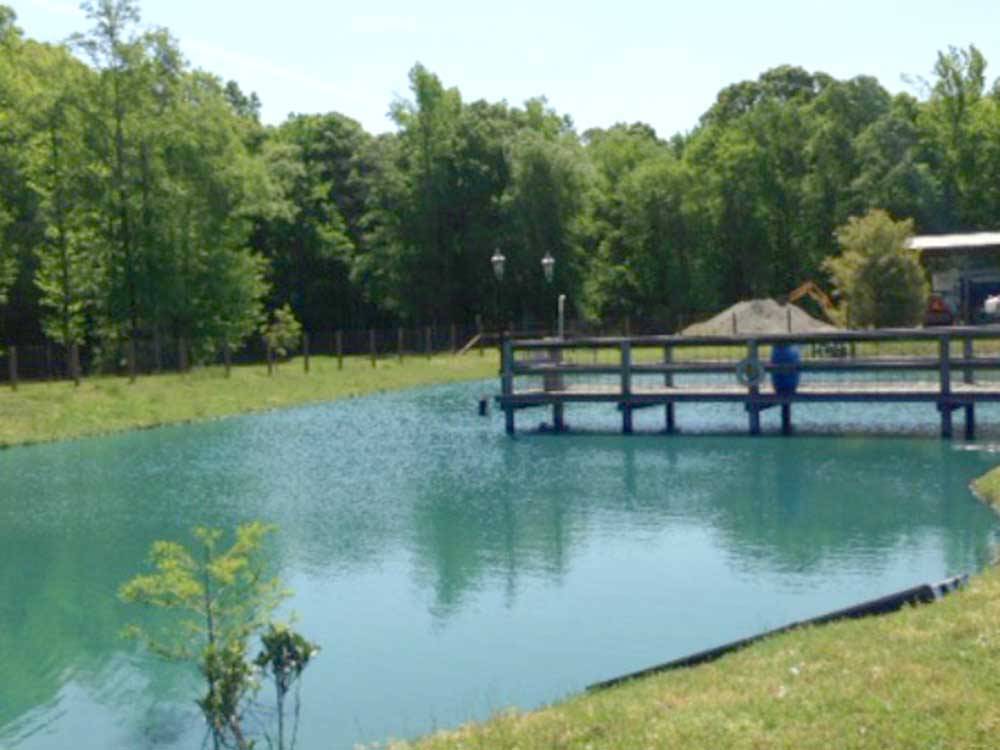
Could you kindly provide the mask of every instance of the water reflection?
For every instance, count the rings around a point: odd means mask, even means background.
[[[197,676],[137,654],[117,636],[130,613],[115,597],[118,586],[138,570],[153,539],[186,539],[195,523],[228,527],[258,517],[281,527],[273,550],[275,565],[295,588],[304,631],[326,648],[312,675],[302,741],[339,747],[464,720],[513,703],[530,707],[600,678],[732,638],[913,583],[972,569],[985,562],[998,525],[992,514],[970,498],[965,484],[997,460],[986,452],[958,451],[938,440],[706,437],[530,436],[508,440],[498,422],[471,416],[481,385],[438,388],[220,422],[0,453],[0,703],[0,741],[29,748],[86,747],[182,747],[201,740],[190,700]],[[88,722],[98,729],[78,735],[75,728]]]

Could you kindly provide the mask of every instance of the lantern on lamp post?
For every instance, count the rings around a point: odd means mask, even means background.
[[[541,263],[545,279],[547,283],[551,283],[554,275],[555,259],[548,250],[541,261]]]

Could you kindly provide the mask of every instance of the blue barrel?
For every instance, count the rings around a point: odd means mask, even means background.
[[[770,376],[774,391],[779,395],[786,396],[794,394],[799,384],[800,374],[797,368],[791,372],[772,372]],[[799,365],[801,361],[800,353],[796,346],[789,344],[776,344],[772,346],[771,363],[777,365]]]

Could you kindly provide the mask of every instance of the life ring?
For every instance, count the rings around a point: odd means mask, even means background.
[[[764,370],[758,360],[749,358],[744,358],[736,366],[736,375],[738,382],[742,385],[751,387],[759,385],[764,375]]]

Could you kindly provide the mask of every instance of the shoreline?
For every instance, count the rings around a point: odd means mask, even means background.
[[[605,690],[576,693],[559,702],[530,711],[506,710],[487,720],[467,724],[408,741],[387,741],[388,750],[458,750],[469,746],[526,750],[549,748],[688,747],[903,748],[937,746],[967,749],[992,747],[999,722],[1000,683],[995,679],[1000,660],[1000,570],[995,559],[970,577],[966,587],[931,605],[913,606],[891,614],[792,629],[702,665],[642,677]],[[1000,469],[999,465],[968,484],[973,496],[1000,516]]]
[[[309,373],[305,373],[300,357],[279,365],[272,377],[261,364],[232,367],[232,376],[226,380],[221,367],[198,368],[185,374],[169,373],[142,376],[131,384],[125,376],[95,376],[84,380],[78,387],[67,381],[19,383],[17,391],[0,388],[0,450],[142,430],[215,420],[412,388],[495,377],[498,358],[493,350],[480,357],[475,351],[462,355],[438,355],[434,357],[382,358],[373,369],[369,357],[345,357],[343,370],[338,369],[336,357],[311,356]]]

